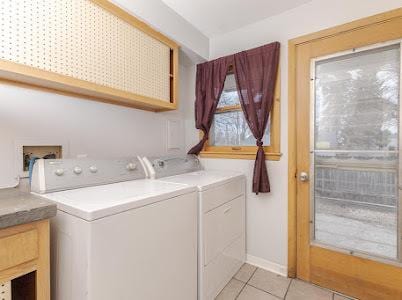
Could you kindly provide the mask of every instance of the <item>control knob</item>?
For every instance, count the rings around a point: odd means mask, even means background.
[[[62,176],[64,173],[64,169],[58,168],[60,169],[56,169],[54,173],[58,176]]]
[[[90,166],[89,169],[91,173],[97,173],[98,170],[96,166]]]
[[[127,170],[131,171],[135,170],[137,166],[135,165],[137,164],[130,162],[132,163],[128,163],[126,167]]]
[[[73,172],[77,175],[81,174],[82,172],[82,168],[78,166],[76,166],[75,168],[74,166]]]

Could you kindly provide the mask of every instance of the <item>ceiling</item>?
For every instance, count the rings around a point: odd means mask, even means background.
[[[308,2],[312,0],[161,0],[199,30],[208,37],[213,37],[242,27],[260,20],[283,12]]]

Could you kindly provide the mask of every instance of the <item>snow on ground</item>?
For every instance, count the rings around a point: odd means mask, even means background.
[[[322,243],[344,249],[364,252],[378,256],[392,258],[396,258],[397,254],[397,232],[396,221],[397,219],[396,208],[388,208],[347,203],[343,202],[330,200],[316,197],[316,207],[315,223],[315,240]]]

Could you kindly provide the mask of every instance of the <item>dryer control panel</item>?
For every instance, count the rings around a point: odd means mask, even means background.
[[[197,156],[193,155],[186,155],[182,156],[168,156],[143,158],[144,163],[148,173],[148,176],[152,179],[160,178],[170,176],[202,170],[202,167],[199,160]]]

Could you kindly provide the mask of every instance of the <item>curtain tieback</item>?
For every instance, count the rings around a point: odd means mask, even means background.
[[[209,137],[209,133],[205,131],[203,131],[203,136],[201,140],[204,144],[208,139]]]
[[[262,140],[258,140],[257,139],[256,144],[258,147],[262,147],[263,145],[263,141]]]

